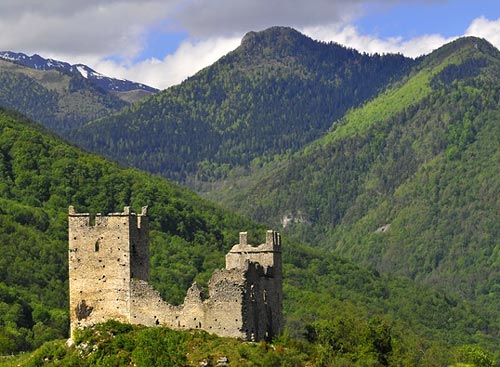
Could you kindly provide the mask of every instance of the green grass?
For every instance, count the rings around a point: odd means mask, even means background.
[[[434,76],[440,72],[447,64],[443,63],[437,67],[430,70],[426,69],[420,71],[415,75],[407,80],[401,87],[389,89],[371,101],[368,102],[360,108],[354,109],[347,113],[338,127],[334,126],[334,130],[318,141],[319,145],[325,145],[338,140],[365,133],[370,127],[379,122],[387,120],[396,114],[409,106],[419,103],[432,92],[430,82]],[[308,147],[304,152],[308,153]]]

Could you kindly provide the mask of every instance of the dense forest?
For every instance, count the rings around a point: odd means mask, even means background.
[[[0,210],[0,266],[3,270],[0,276],[0,353],[5,354],[43,346],[33,357],[43,355],[45,361],[63,357],[60,342],[43,345],[47,341],[68,336],[67,300],[67,207],[70,202],[80,211],[101,212],[115,212],[129,203],[136,209],[145,204],[150,205],[151,231],[151,282],[169,302],[180,303],[193,279],[205,286],[213,270],[223,266],[225,252],[237,241],[238,230],[250,230],[252,244],[263,242],[264,227],[200,199],[194,194],[157,176],[121,167],[71,146],[20,115],[4,111],[0,115],[0,188],[2,195]],[[488,310],[429,286],[417,286],[408,279],[386,276],[344,260],[325,250],[309,248],[287,239],[284,244],[285,312],[289,343],[306,339],[318,353],[349,361],[379,359],[371,348],[373,339],[390,331],[392,357],[407,360],[407,365],[416,365],[429,358],[443,358],[452,363],[458,354],[445,352],[474,345],[477,351],[493,350],[497,339],[497,316],[488,314]],[[341,332],[345,326],[343,321],[352,323],[353,330],[345,336],[355,348],[348,352],[332,344],[324,350],[320,343],[334,343],[328,333]],[[133,337],[138,343],[152,333],[171,333],[166,331],[137,331],[141,336]],[[382,334],[373,336],[372,326]],[[191,338],[183,333],[178,338]]]
[[[3,112],[0,116],[0,243],[2,255],[0,259],[0,310],[0,352],[5,352],[32,348],[39,345],[48,338],[67,336],[67,206],[73,204],[79,211],[102,212],[115,212],[129,204],[136,208],[149,204],[152,222],[152,277],[162,293],[168,293],[169,300],[180,302],[186,289],[196,277],[203,283],[214,269],[221,266],[223,259],[222,251],[236,241],[239,228],[259,228],[248,220],[223,211],[187,191],[160,178],[132,170],[123,169],[96,156],[80,151],[48,133],[26,125],[31,123],[22,117]],[[159,245],[169,243],[168,247]],[[26,122],[21,124],[16,119]]]
[[[342,117],[347,110],[376,95],[390,80],[399,78],[416,62],[401,55],[366,55],[333,43],[327,44],[315,41],[290,28],[274,27],[262,32],[251,32],[244,37],[240,47],[182,83],[121,111],[81,127],[70,138],[91,150],[141,169],[164,176],[200,189],[204,183],[226,178],[230,171],[236,171],[251,164],[259,166],[274,159],[275,155],[293,152],[322,135],[335,119]]]
[[[498,197],[500,185],[497,173],[500,135],[499,124],[500,95],[499,90],[500,52],[484,41],[472,38],[456,41],[429,55],[409,77],[362,107],[351,111],[335,124],[329,133],[289,159],[284,159],[253,182],[245,181],[246,191],[242,185],[226,195],[226,203],[260,220],[265,218],[277,224],[285,217],[291,217],[288,232],[309,243],[330,248],[341,254],[366,265],[375,266],[379,271],[401,274],[413,279],[442,286],[468,299],[481,299],[493,308],[500,300],[497,290],[497,260],[499,208]]]

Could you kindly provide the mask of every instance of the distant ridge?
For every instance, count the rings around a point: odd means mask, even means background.
[[[64,135],[69,131],[90,121],[115,112],[128,105],[157,92],[157,90],[148,86],[130,81],[111,78],[103,75],[83,64],[72,65],[66,62],[50,59],[46,59],[38,55],[29,56],[19,53],[5,51],[0,53],[0,106],[16,111],[42,124],[56,133]]]
[[[11,61],[23,66],[38,70],[55,70],[73,74],[77,73],[94,84],[106,91],[121,92],[128,92],[134,90],[142,90],[153,93],[158,91],[158,89],[142,84],[123,79],[118,79],[109,77],[102,74],[83,64],[76,64],[72,65],[66,62],[61,61],[48,58],[44,58],[37,54],[30,56],[23,53],[19,53],[8,51],[0,51],[0,58],[9,61]]]

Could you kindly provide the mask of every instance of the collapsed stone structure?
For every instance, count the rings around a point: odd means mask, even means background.
[[[110,319],[147,326],[162,325],[178,329],[202,329],[221,336],[234,337],[246,340],[265,340],[277,335],[283,329],[281,241],[279,233],[267,230],[265,243],[257,247],[247,244],[247,232],[241,232],[239,244],[234,245],[226,256],[226,268],[215,271],[208,284],[209,297],[203,300],[200,289],[195,283],[188,290],[183,304],[178,306],[167,304],[149,283],[149,226],[146,206],[140,214],[131,213],[129,207],[125,207],[123,213],[97,214],[93,224],[89,213],[77,213],[69,206],[69,273],[71,335],[76,328],[89,326]]]

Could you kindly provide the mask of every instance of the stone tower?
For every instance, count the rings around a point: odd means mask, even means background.
[[[282,271],[281,248],[281,238],[278,232],[270,230],[266,232],[266,242],[256,247],[247,244],[247,232],[240,232],[239,244],[234,245],[226,257],[226,270],[237,270],[246,274],[244,285],[242,308],[243,329],[247,339],[256,340],[270,339],[282,331],[284,324],[282,313]]]
[[[125,207],[123,213],[114,213],[104,216],[97,214],[95,218],[95,223],[91,223],[90,213],[75,213],[74,208],[69,206],[69,268],[70,314],[71,332],[77,327],[89,326],[111,318],[124,322],[130,322],[130,310],[131,278],[149,280],[149,230],[146,206],[142,209],[142,213],[138,215],[131,213],[129,207]]]
[[[208,284],[209,297],[203,300],[200,288],[195,283],[191,286],[182,305],[176,306],[168,304],[149,283],[149,249],[147,208],[143,207],[141,215],[132,214],[127,206],[122,213],[112,213],[106,216],[97,215],[93,224],[88,213],[76,213],[71,206],[69,212],[69,270],[71,335],[76,328],[89,326],[110,319],[148,326],[163,325],[178,329],[202,329],[221,336],[234,337],[246,340],[269,340],[283,330],[281,241],[279,233],[267,230],[265,243],[255,247],[247,244],[247,232],[241,232],[239,244],[234,245],[226,257],[226,268],[215,271]]]

